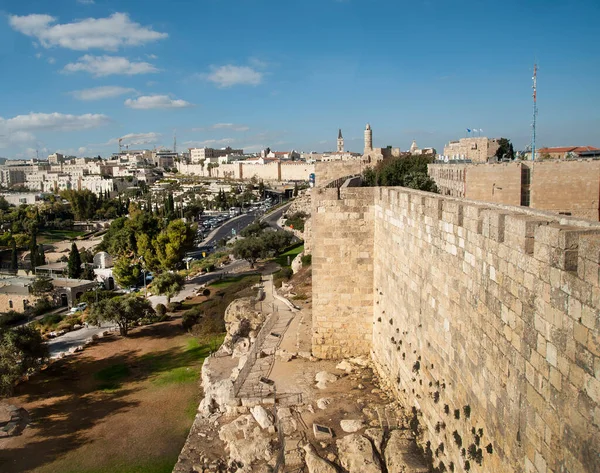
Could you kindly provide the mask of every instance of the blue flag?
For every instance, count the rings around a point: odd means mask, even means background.
[[[468,133],[471,133],[471,129],[467,129],[469,128],[466,129]]]

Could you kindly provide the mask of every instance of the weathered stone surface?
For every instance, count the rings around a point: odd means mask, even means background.
[[[364,427],[364,424],[362,420],[353,420],[345,419],[340,421],[340,425],[343,431],[348,433],[352,433],[356,432]]]
[[[346,360],[344,360],[336,365],[336,369],[344,371],[347,373],[351,373],[355,368],[351,363]]]
[[[337,473],[337,469],[330,463],[322,458],[317,454],[312,446],[309,444],[303,447],[305,451],[305,462],[309,473]]]
[[[233,346],[232,356],[236,358],[242,357],[247,355],[250,349],[250,343],[249,339],[244,337],[239,337],[236,341]]]
[[[263,429],[273,426],[273,418],[272,414],[267,411],[262,405],[258,405],[251,408],[250,411],[252,415],[256,421],[260,426]]]
[[[233,301],[226,309],[224,317],[227,333],[224,344],[228,346],[232,346],[241,338],[248,338],[251,332],[258,330],[265,320],[265,316],[262,312],[254,310],[253,302],[253,298],[241,298]]]
[[[369,428],[365,430],[364,435],[373,442],[374,446],[381,456],[383,453],[383,449],[384,433],[381,428]]]
[[[391,433],[385,448],[385,453],[386,465],[389,472],[408,473],[426,473],[429,471],[423,458],[418,449],[414,439],[409,431],[393,430]]]
[[[233,381],[229,378],[221,379],[221,373],[217,370],[213,369],[213,364],[217,363],[218,358],[207,358],[203,364],[201,372],[202,385],[204,390],[204,397],[200,403],[199,410],[205,417],[215,412],[225,412],[228,407],[239,405],[239,401],[234,397]]]
[[[269,461],[273,455],[273,448],[270,435],[257,424],[252,415],[247,414],[239,417],[229,424],[224,425],[219,431],[219,438],[226,443],[226,447],[229,451],[230,460],[240,462],[247,466],[259,460]]]
[[[332,401],[332,399],[327,397],[325,398],[321,398],[317,400],[317,406],[318,408],[323,410],[327,408],[328,406]]]
[[[341,464],[348,473],[381,473],[381,468],[377,457],[370,441],[364,436],[357,434],[351,434],[341,439],[337,440],[338,454]]]
[[[333,374],[326,371],[322,371],[318,373],[317,373],[315,377],[315,379],[317,383],[316,387],[320,389],[324,389],[327,387],[327,383],[331,383],[336,381],[338,379],[336,375]]]

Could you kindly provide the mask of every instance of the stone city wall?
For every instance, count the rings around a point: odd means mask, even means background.
[[[250,179],[255,176],[258,180],[271,181],[308,181],[310,174],[315,172],[314,164],[310,164],[302,162],[276,163],[262,164],[246,164],[242,162],[221,164],[217,167],[211,169],[210,174],[207,165],[179,163],[178,170],[183,174],[187,174],[218,178],[243,179]]]
[[[554,212],[569,213],[576,216],[592,220],[600,221],[600,161],[594,160],[550,161],[537,161],[533,163],[531,178],[531,207],[549,210]]]
[[[312,233],[312,269],[313,289],[313,354],[321,358],[337,358],[348,355],[368,354],[371,347],[373,299],[373,231],[373,197],[375,188],[346,188],[341,191],[343,195],[340,199],[336,188],[313,188],[311,217]]]
[[[440,471],[507,472],[600,472],[600,225],[542,212],[463,200],[399,188],[352,188],[348,189],[315,189],[313,205],[313,353],[324,358],[359,355],[371,349],[374,362],[398,397],[414,408],[423,430],[420,442]]]
[[[428,164],[428,173],[436,183],[440,194],[511,205],[519,205],[526,202],[529,195],[529,207],[579,217],[596,221],[600,220],[600,161],[591,159],[568,160],[520,161],[507,163],[485,164]]]
[[[315,163],[316,180],[315,185],[317,187],[324,187],[333,181],[339,178],[361,174],[367,166],[366,164],[360,161],[345,161],[343,162],[339,162]]]

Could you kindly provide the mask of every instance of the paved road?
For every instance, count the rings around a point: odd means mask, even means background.
[[[84,345],[86,339],[114,327],[114,325],[110,323],[104,323],[100,328],[96,327],[83,328],[79,330],[69,332],[57,338],[51,340],[47,342],[48,348],[49,346],[50,356],[53,358],[64,352],[68,352],[70,348],[82,345]]]
[[[291,202],[270,213],[264,216],[261,220],[264,221],[274,228],[278,229],[282,228],[277,224],[278,221],[287,210],[291,204]]]
[[[232,229],[235,229],[237,235],[243,229],[254,221],[258,217],[253,213],[247,213],[239,216],[226,222],[214,231],[210,233],[208,237],[204,240],[200,246],[215,245],[222,239],[227,237],[228,238],[232,237]]]

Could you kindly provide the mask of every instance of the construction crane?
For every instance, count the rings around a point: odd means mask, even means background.
[[[533,110],[532,131],[531,154],[531,160],[533,161],[535,160],[536,146],[536,124],[538,111],[537,106],[537,64],[534,64],[534,70],[532,79],[533,83]]]
[[[122,151],[122,140],[124,139],[120,138],[118,139],[119,153],[120,155]]]

